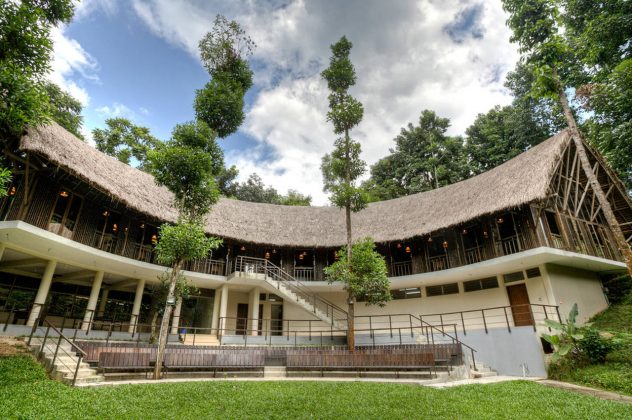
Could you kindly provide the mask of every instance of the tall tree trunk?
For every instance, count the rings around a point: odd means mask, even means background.
[[[159,315],[157,310],[155,310],[152,316],[151,322],[151,326],[150,343],[154,343],[156,339],[155,332],[156,334],[156,326],[158,315]]]
[[[348,309],[347,332],[347,342],[349,351],[353,352],[355,349],[354,313],[355,295],[354,297],[350,292],[348,298]],[[347,262],[350,272],[352,269],[351,263],[352,255],[352,234],[351,211],[351,203],[347,203],[345,210],[346,223],[347,243]],[[348,130],[345,130],[346,152],[345,156],[347,160],[347,165],[346,182],[349,187],[351,183],[349,168],[350,163],[349,146],[349,137]]]
[[[565,91],[556,70],[554,68],[554,80],[562,109],[569,128],[571,132],[571,137],[577,150],[577,153],[584,172],[590,185],[594,192],[606,220],[613,234],[618,247],[627,266],[629,274],[632,276],[632,252],[625,238],[610,204],[597,178],[594,173],[585,149],[583,136],[578,127],[569,105]]]
[[[165,304],[165,308],[161,322],[158,344],[158,349],[153,379],[160,379],[163,360],[169,333],[170,326],[169,325],[171,316],[174,306],[167,303],[171,297],[175,297],[175,290],[178,277],[183,262],[179,260],[173,264],[170,276],[169,288]]]

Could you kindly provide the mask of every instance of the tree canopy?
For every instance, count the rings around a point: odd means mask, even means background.
[[[44,85],[50,106],[49,112],[52,119],[60,125],[80,139],[84,140],[81,130],[83,122],[83,118],[81,114],[83,108],[81,103],[54,83],[49,82]]]
[[[120,161],[127,164],[135,163],[141,169],[146,168],[148,157],[148,152],[158,146],[161,142],[151,134],[149,128],[136,125],[126,118],[110,118],[105,121],[107,127],[103,129],[96,128],[92,132],[97,149],[107,154],[116,158]]]
[[[257,173],[252,173],[245,182],[235,184],[231,196],[234,198],[244,201],[274,204],[301,206],[309,206],[311,203],[311,196],[302,194],[295,190],[289,190],[287,195],[282,195],[274,188],[270,186],[266,186],[261,178]]]

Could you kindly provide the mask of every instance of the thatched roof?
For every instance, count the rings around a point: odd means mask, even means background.
[[[483,216],[545,198],[554,166],[569,138],[568,132],[562,132],[509,161],[487,172],[464,181],[431,191],[371,204],[367,208],[353,216],[354,238],[370,236],[377,242],[397,241],[424,235]],[[177,213],[171,204],[173,195],[165,188],[157,186],[152,176],[129,166],[100,152],[71,134],[57,124],[52,124],[31,130],[21,139],[21,149],[39,155],[137,211],[164,221],[175,221]],[[335,247],[345,243],[344,212],[334,207],[297,207],[254,203],[222,198],[214,207],[207,219],[207,233],[242,242],[299,247]]]

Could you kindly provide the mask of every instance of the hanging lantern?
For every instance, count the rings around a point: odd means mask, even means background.
[[[272,252],[272,254],[276,254],[277,253],[276,249],[273,249]]]
[[[485,239],[486,238],[487,240],[488,236],[488,232],[487,231],[483,231],[483,235]]]
[[[430,236],[429,236],[427,241],[428,243],[432,243],[433,241],[432,237]]]
[[[448,247],[448,242],[446,241],[444,241],[442,245],[444,249],[447,249]]]
[[[304,259],[304,255],[303,254],[299,254],[299,260],[303,261],[302,260]]]
[[[110,213],[106,210],[101,214],[105,217],[107,217],[109,214]]]
[[[270,253],[267,251],[266,250],[264,258],[267,259],[271,258],[270,257]]]
[[[241,252],[242,250],[242,252],[246,250],[245,246],[243,244],[240,249]]]
[[[467,229],[463,229],[462,233],[463,235],[467,235],[468,234],[468,230]]]
[[[67,191],[63,190],[60,192],[60,196],[65,198],[69,197],[69,193]]]
[[[117,232],[118,228],[117,224],[115,223],[114,222],[112,229],[113,232]]]
[[[145,229],[145,223],[141,223],[140,228],[141,229]]]
[[[497,221],[498,224],[500,224],[504,223],[504,219],[502,217],[498,217],[496,221]]]
[[[14,196],[16,193],[16,187],[14,186],[12,186],[9,191],[8,195],[10,196]]]
[[[151,236],[151,240],[152,244],[156,244],[158,240],[157,236],[158,235],[154,234]]]
[[[401,249],[402,248],[402,244],[401,243],[397,243],[396,247],[398,248],[396,249]]]
[[[406,246],[405,248],[405,252],[407,253],[411,253],[411,249],[410,246]]]

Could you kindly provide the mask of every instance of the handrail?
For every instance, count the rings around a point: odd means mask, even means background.
[[[54,368],[60,348],[67,356],[72,357],[70,353],[61,347],[62,340],[70,344],[75,351],[75,356],[79,356],[78,357],[73,376],[72,385],[75,385],[82,359],[88,354],[84,351],[47,320],[43,319],[37,318],[34,323],[27,345],[30,346],[33,337],[39,325],[40,321],[43,322],[46,327],[46,332],[38,354],[38,358],[45,351],[47,338],[51,329],[58,335],[58,338],[52,361],[50,363],[50,373]],[[66,368],[71,369],[65,362],[61,362]]]
[[[284,270],[268,260],[258,258],[242,256],[237,256],[235,265],[231,268],[235,271],[243,272],[245,267],[249,264],[253,264],[253,267],[262,268],[264,274],[274,280],[286,285],[298,296],[307,297],[306,301],[311,302],[315,312],[317,308],[316,301],[323,303],[327,308],[331,308],[332,323],[336,319],[335,312],[338,312],[337,320],[348,320],[348,313],[333,303],[321,297],[307,286],[286,272]],[[329,317],[329,309],[326,309],[326,316]]]

